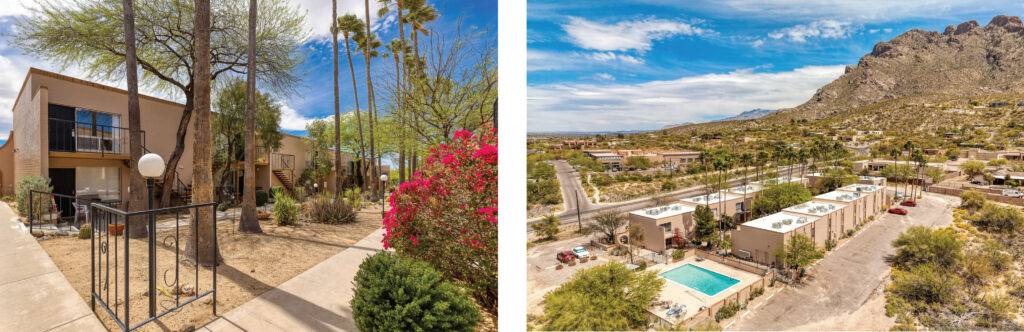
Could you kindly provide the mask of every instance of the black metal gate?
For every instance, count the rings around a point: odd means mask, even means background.
[[[216,316],[217,270],[216,263],[211,267],[212,275],[207,290],[200,292],[200,266],[183,259],[181,226],[184,218],[194,226],[200,210],[208,209],[212,220],[212,251],[217,252],[216,203],[207,203],[131,212],[126,212],[116,208],[96,203],[90,204],[90,223],[92,228],[91,245],[91,278],[90,305],[94,312],[98,305],[103,308],[123,331],[131,331],[207,296],[212,296],[212,310]],[[132,241],[129,237],[131,224],[127,221],[131,218],[147,218],[149,228],[148,239],[134,239],[136,247],[143,246],[149,251],[144,256],[148,265],[146,271],[139,271],[138,264],[143,262],[136,261],[134,276],[141,272],[146,278],[147,285],[136,289],[136,294],[132,294]],[[133,295],[148,297],[148,303],[136,310],[145,317],[132,324],[132,312],[131,299]],[[188,285],[182,285],[181,278],[188,269],[194,269],[192,289],[186,289]],[[199,256],[199,232],[204,230],[198,226],[194,239],[196,256]],[[170,264],[170,259],[158,261],[158,245],[165,257],[173,254],[173,268]],[[158,263],[163,263],[161,275],[157,275]],[[157,287],[158,276],[162,279],[164,287]],[[157,215],[165,219],[158,227]],[[158,232],[164,238],[157,243]],[[170,216],[174,217],[173,227],[170,221]],[[156,301],[163,294],[163,299]]]

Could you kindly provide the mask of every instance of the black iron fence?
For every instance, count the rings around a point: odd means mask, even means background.
[[[90,248],[91,283],[90,302],[93,312],[98,305],[106,311],[122,331],[131,331],[202,298],[211,296],[212,311],[216,316],[217,294],[217,264],[211,266],[211,278],[204,280],[200,278],[200,266],[190,257],[203,256],[198,254],[203,250],[212,250],[217,253],[217,225],[216,203],[207,203],[130,212],[97,203],[89,204],[92,233]],[[200,237],[204,227],[199,227],[198,216],[207,214],[212,218],[212,246],[206,247],[200,246]],[[146,219],[148,226],[148,238],[130,240],[133,225],[129,220]],[[183,238],[180,225],[187,218],[195,231]],[[181,240],[189,240],[188,236],[193,236],[189,242],[193,244],[191,255],[181,244]],[[145,306],[136,306],[134,314],[131,302],[143,299],[149,300]],[[173,227],[168,217],[158,225],[157,215],[164,216],[174,215]],[[147,270],[140,274],[139,268],[132,270],[133,264],[147,264]],[[181,279],[192,273],[192,284],[184,284]],[[148,251],[145,255],[132,256],[133,250]],[[147,286],[136,288],[132,294],[132,285],[144,282]],[[162,286],[157,286],[157,279],[162,279]],[[205,291],[202,284],[208,281]],[[131,317],[143,317],[133,321]]]
[[[29,192],[28,210],[29,230],[31,235],[35,231],[44,229],[59,230],[75,230],[85,224],[89,224],[89,204],[97,203],[117,208],[122,208],[121,200],[105,200],[97,195],[86,195],[74,196],[33,190]]]

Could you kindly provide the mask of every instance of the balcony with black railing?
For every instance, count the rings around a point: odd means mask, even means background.
[[[128,128],[105,125],[92,123],[50,118],[48,122],[49,128],[49,151],[56,152],[92,153],[103,155],[121,155],[126,156],[130,154],[129,143],[130,136]],[[141,131],[142,145],[145,146],[145,132]]]
[[[294,169],[295,165],[295,156],[290,154],[283,154],[275,152],[271,154],[271,169]]]

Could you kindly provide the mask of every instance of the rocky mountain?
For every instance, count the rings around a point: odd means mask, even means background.
[[[746,111],[734,116],[717,120],[715,121],[721,121],[744,120],[751,120],[760,118],[772,114],[777,110],[770,110],[757,108],[752,110]]]
[[[675,128],[671,131],[698,131],[770,125],[787,122],[792,119],[825,120],[854,117],[865,110],[888,112],[903,105],[923,104],[937,101],[988,95],[1011,95],[1024,94],[1024,25],[1020,17],[998,15],[983,27],[973,20],[947,27],[942,31],[910,30],[890,40],[877,43],[871,52],[863,56],[856,65],[847,66],[845,73],[834,81],[818,89],[811,99],[794,108],[783,109],[759,119],[747,121],[727,121],[697,128],[703,124]],[[872,105],[889,105],[880,109]]]
[[[659,130],[662,130],[677,127],[689,125],[694,124],[694,122],[685,122],[683,123],[666,125],[660,128]]]

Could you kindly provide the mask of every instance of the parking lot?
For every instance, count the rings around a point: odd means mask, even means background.
[[[540,304],[545,294],[570,279],[577,271],[609,262],[609,255],[598,248],[591,246],[589,238],[585,237],[540,244],[527,250],[527,306],[529,314],[542,314]],[[555,256],[560,252],[568,250],[578,246],[583,246],[593,255],[598,255],[598,260],[575,264],[575,266],[565,266],[560,271],[555,268],[558,263]]]

